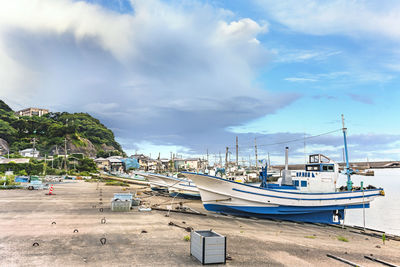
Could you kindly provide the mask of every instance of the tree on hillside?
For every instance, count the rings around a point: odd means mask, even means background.
[[[0,110],[3,110],[9,112],[13,112],[13,111],[4,101],[0,100]]]

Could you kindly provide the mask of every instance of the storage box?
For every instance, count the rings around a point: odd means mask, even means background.
[[[133,199],[132,200],[132,206],[138,206],[142,203],[141,202],[140,198],[135,198]]]
[[[116,199],[118,200],[113,199],[111,202],[111,209],[112,211],[123,212],[130,211],[131,205],[131,201],[127,200],[124,201],[120,200]]]
[[[191,231],[191,239],[190,253],[196,258],[203,264],[226,263],[226,237],[219,234],[211,230],[203,230],[199,231]]]
[[[114,193],[114,199],[124,200],[128,200],[131,201],[133,197],[133,194],[129,193]]]

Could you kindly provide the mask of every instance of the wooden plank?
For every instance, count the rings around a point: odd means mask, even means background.
[[[397,265],[395,265],[384,261],[370,256],[365,255],[364,258],[368,259],[372,261],[380,263],[387,266],[396,267],[400,267]]]
[[[330,254],[325,254],[329,257],[342,262],[347,264],[351,266],[357,267],[361,267],[361,265],[355,263],[347,260],[343,258],[338,257]]]

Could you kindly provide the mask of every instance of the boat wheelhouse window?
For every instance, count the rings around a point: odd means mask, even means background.
[[[307,187],[307,181],[301,181],[301,187]]]
[[[323,165],[322,167],[322,171],[329,172],[333,172],[334,170],[334,165]]]
[[[309,171],[320,171],[319,167],[321,166],[318,165],[306,165],[306,170]]]
[[[310,155],[309,160],[310,163],[319,163],[319,155]]]
[[[294,180],[294,186],[298,187],[299,185],[299,181],[298,180]]]

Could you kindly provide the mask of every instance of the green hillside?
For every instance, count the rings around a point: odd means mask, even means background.
[[[86,113],[72,113],[62,112],[50,113],[40,117],[36,116],[30,117],[18,117],[14,115],[14,111],[0,99],[0,138],[6,140],[9,146],[10,153],[15,153],[21,150],[32,147],[32,139],[37,138],[36,147],[41,154],[52,154],[56,146],[62,150],[64,146],[64,139],[67,138],[68,145],[68,153],[72,153],[81,152],[87,155],[94,154],[119,154],[123,155],[124,153],[119,143],[115,141],[114,133],[98,120]]]

